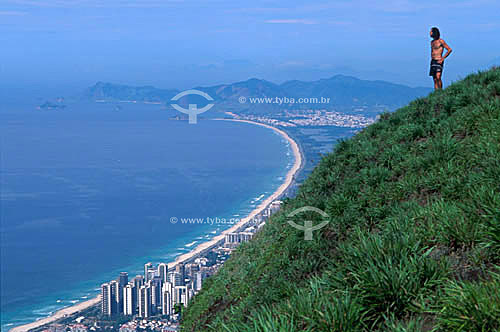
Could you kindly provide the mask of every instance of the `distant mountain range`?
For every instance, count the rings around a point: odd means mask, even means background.
[[[404,85],[381,81],[362,80],[351,76],[336,75],[330,78],[313,81],[301,81],[295,80],[277,84],[264,80],[254,78],[244,81],[207,87],[195,87],[195,89],[205,92],[215,100],[216,106],[223,107],[227,110],[236,110],[254,113],[264,112],[271,108],[289,109],[294,108],[309,108],[313,107],[325,109],[384,106],[391,110],[406,104],[411,100],[427,95],[432,89],[420,87],[413,88]],[[136,87],[99,82],[85,91],[84,97],[93,100],[117,101],[132,100],[142,102],[153,102],[170,103],[171,98],[181,91],[176,89],[160,89],[150,86]],[[292,98],[296,101],[300,98],[330,98],[330,102],[326,104],[254,104],[248,102],[249,98],[266,98],[285,97]],[[182,104],[199,103],[201,96],[186,96],[181,100]],[[247,98],[247,103],[240,104],[240,97]]]
[[[153,102],[167,102],[180,91],[172,89],[160,89],[150,86],[137,87],[101,82],[97,82],[95,85],[87,89],[84,93],[84,97],[93,100],[120,101],[129,100]]]

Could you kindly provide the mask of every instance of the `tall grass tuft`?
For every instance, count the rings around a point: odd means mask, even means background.
[[[438,326],[440,331],[454,331],[481,332],[500,331],[500,274],[496,273],[491,273],[491,279],[482,283],[460,282],[452,282],[445,287],[445,293],[442,299],[442,309],[439,313],[438,318]]]

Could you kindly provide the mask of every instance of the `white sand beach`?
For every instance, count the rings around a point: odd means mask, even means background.
[[[209,241],[202,243],[191,251],[176,258],[174,262],[167,263],[170,269],[180,262],[188,261],[194,256],[200,253],[216,244],[225,238],[225,234],[234,232],[265,209],[270,203],[281,196],[293,182],[294,177],[302,164],[302,157],[298,145],[294,140],[290,138],[288,134],[282,130],[266,124],[247,120],[227,119],[213,119],[220,121],[226,121],[243,122],[261,126],[271,129],[283,136],[288,141],[293,152],[295,161],[293,166],[287,173],[285,180],[275,192],[266,199],[246,217],[242,219],[236,224],[223,232]],[[60,310],[50,316],[37,321],[10,329],[10,332],[24,332],[56,321],[67,316],[86,309],[100,302],[100,295],[94,298]]]
[[[9,330],[11,332],[21,332],[28,331],[35,328],[51,323],[72,314],[79,312],[99,303],[100,303],[100,294],[99,296],[83,302],[62,309],[56,312],[50,316],[25,325],[15,327]]]
[[[288,141],[293,152],[295,161],[294,164],[287,174],[284,183],[280,185],[277,190],[253,210],[247,217],[243,218],[236,224],[223,232],[209,241],[202,243],[190,252],[177,257],[175,261],[168,264],[169,269],[173,267],[180,262],[183,262],[190,259],[201,252],[211,247],[224,238],[226,234],[234,232],[244,225],[261,212],[273,201],[280,197],[292,183],[296,172],[300,169],[302,162],[302,157],[298,145],[294,140],[290,138],[288,134],[282,130],[266,124],[247,120],[227,119],[214,119],[220,121],[229,121],[250,123],[272,129],[281,135]]]

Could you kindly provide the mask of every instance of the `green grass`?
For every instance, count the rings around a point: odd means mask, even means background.
[[[441,300],[442,304],[442,309],[439,315],[439,326],[445,331],[500,331],[500,275],[496,273],[492,273],[492,280],[482,283],[460,282],[452,282],[445,287],[445,294]]]
[[[500,69],[495,69],[471,75],[445,89],[416,100],[395,112],[383,114],[378,122],[366,128],[351,139],[340,142],[332,153],[325,156],[301,187],[295,198],[286,200],[281,211],[273,216],[252,241],[239,247],[216,275],[207,280],[201,292],[192,301],[183,316],[182,327],[183,331],[424,331],[499,331],[500,284],[495,266],[500,265]],[[287,214],[303,206],[312,206],[328,212],[330,223],[322,229],[314,232],[312,241],[304,241],[304,233],[287,224]],[[303,220],[321,221],[319,214],[302,214]]]

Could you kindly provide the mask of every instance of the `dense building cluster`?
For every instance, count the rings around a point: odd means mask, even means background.
[[[186,274],[186,266],[182,263],[177,264],[173,270],[169,270],[167,264],[161,263],[155,268],[151,262],[144,265],[144,275],[138,275],[129,281],[127,272],[121,272],[117,280],[113,280],[107,283],[102,284],[101,289],[101,310],[103,315],[111,316],[116,315],[137,316],[142,318],[146,318],[158,315],[174,316],[174,307],[177,303],[186,306],[190,299],[193,297],[196,291],[200,290],[204,277],[203,271],[200,270],[200,264],[189,264],[190,271]]]
[[[329,126],[356,128],[361,128],[369,125],[375,122],[375,118],[371,118],[360,114],[349,114],[341,112],[325,110],[286,110],[282,112],[271,116],[265,115],[237,115],[233,113],[227,113],[236,119],[254,121],[274,126],[289,127],[306,127]],[[365,109],[361,108],[353,111],[362,112],[366,111]]]
[[[144,274],[135,276],[131,281],[127,272],[121,272],[117,279],[101,285],[101,313],[105,316],[128,316],[143,319],[160,316],[169,321],[178,321],[178,311],[175,306],[187,306],[192,297],[201,290],[204,279],[215,273],[229,256],[232,250],[242,243],[250,240],[253,236],[265,223],[266,218],[280,208],[281,201],[274,201],[263,211],[247,223],[234,232],[225,234],[225,238],[201,253],[192,257],[186,261],[178,263],[170,267],[165,263],[160,263],[155,267],[150,261],[144,265]]]
[[[266,208],[232,232],[227,232],[222,240],[213,244],[202,251],[181,262],[167,264],[162,262],[155,265],[149,262],[144,265],[144,273],[131,279],[127,272],[121,272],[117,278],[101,285],[101,300],[99,310],[95,307],[86,313],[78,313],[78,316],[66,316],[60,321],[43,327],[38,331],[47,332],[87,332],[114,331],[125,332],[148,331],[164,332],[177,331],[182,306],[186,306],[196,293],[200,291],[206,278],[216,273],[230,256],[231,252],[240,244],[250,240],[266,222],[269,216],[280,209],[282,201],[273,201]]]

